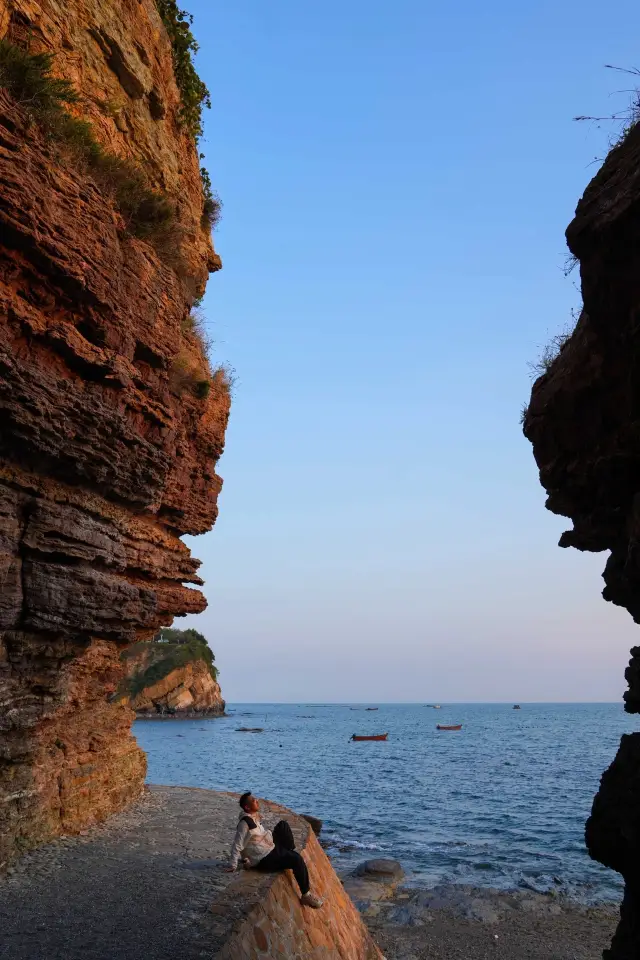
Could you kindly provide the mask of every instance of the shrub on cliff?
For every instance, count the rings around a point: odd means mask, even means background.
[[[236,378],[233,369],[226,365],[221,364],[211,371],[194,364],[187,352],[181,351],[172,362],[169,373],[169,382],[171,390],[176,396],[180,397],[188,391],[199,399],[204,399],[210,396],[220,400],[226,397],[230,399]],[[205,353],[208,345],[205,339],[200,339]],[[199,337],[198,330],[192,327],[189,331]]]
[[[36,54],[31,54],[3,38],[0,42],[0,85],[33,117],[42,122],[55,121],[64,113],[66,106],[78,103],[80,98],[69,81],[52,76],[53,54],[44,52]]]
[[[67,107],[79,105],[81,99],[70,82],[56,77],[52,73],[54,59],[51,53],[31,53],[2,39],[0,43],[0,83],[23,109],[33,122],[37,123],[51,141],[60,144],[80,164],[86,169],[104,192],[111,194],[131,234],[151,241],[166,234],[174,219],[174,208],[167,196],[151,188],[143,171],[138,164],[105,150],[96,139],[90,123],[69,113]]]
[[[122,656],[125,662],[139,654],[142,649],[150,650],[150,664],[143,670],[135,673],[124,682],[124,690],[131,698],[135,698],[141,691],[159,682],[175,670],[191,662],[201,660],[206,664],[213,679],[217,681],[218,671],[214,663],[215,657],[204,636],[196,630],[191,629],[182,631],[175,629],[163,628],[151,643],[137,644],[125,650]]]
[[[560,333],[552,337],[550,341],[545,345],[538,359],[528,364],[533,378],[535,379],[549,372],[553,364],[573,335],[576,318],[574,314],[574,326],[566,329]]]
[[[214,193],[210,176],[205,167],[201,167],[200,169],[204,200],[202,218],[202,225],[212,229],[220,222],[222,204],[218,196]]]
[[[211,99],[209,90],[196,71],[192,57],[198,51],[199,46],[190,28],[194,18],[187,12],[179,7],[176,0],[156,0],[157,7],[171,41],[174,73],[181,97],[180,119],[188,133],[195,138],[202,136],[202,108],[211,108]]]
[[[171,43],[174,74],[181,98],[179,121],[190,136],[197,140],[203,135],[202,107],[211,108],[211,98],[209,90],[196,71],[193,57],[200,48],[191,30],[193,18],[188,12],[180,8],[175,0],[156,0],[156,4]],[[202,226],[213,229],[220,220],[221,202],[212,189],[210,176],[206,168],[202,167],[200,171],[204,198],[202,218]]]

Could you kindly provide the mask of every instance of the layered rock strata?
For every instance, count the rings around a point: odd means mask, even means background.
[[[228,390],[214,389],[202,396],[184,386],[184,368],[208,372],[203,347],[186,321],[194,296],[203,292],[208,273],[220,266],[202,222],[203,197],[196,146],[179,122],[180,96],[173,73],[171,45],[153,0],[40,0],[0,0],[0,35],[33,51],[53,51],[55,72],[72,81],[82,100],[73,110],[88,121],[105,148],[140,165],[150,182],[175,202],[175,227],[168,255],[130,234],[111,197],[31,122],[23,106],[0,89],[0,864],[41,840],[77,829],[119,808],[142,791],[146,760],[130,733],[132,709],[111,700],[123,673],[120,655],[126,644],[150,637],[175,616],[202,611],[205,597],[184,584],[199,584],[198,563],[178,537],[207,531],[215,521],[221,481],[214,469],[222,451],[229,408]]]
[[[219,716],[224,713],[225,705],[220,686],[210,666],[202,659],[194,659],[186,663],[173,666],[175,649],[167,650],[173,644],[142,644],[140,650],[127,651],[125,659],[125,677],[116,696],[117,701],[128,704],[140,718],[149,717]]]
[[[566,235],[570,250],[579,262],[584,306],[574,333],[543,376],[535,382],[524,425],[525,434],[532,443],[542,482],[548,493],[547,509],[572,520],[573,528],[562,535],[560,546],[592,551],[610,551],[604,571],[604,598],[627,609],[636,622],[640,622],[640,272],[640,126],[636,125],[610,154],[581,199]],[[625,876],[626,890],[620,925],[610,950],[603,954],[613,960],[636,960],[640,952],[640,733],[623,736],[618,754],[603,778],[587,827],[587,843],[591,856]],[[625,676],[630,686],[624,696],[626,711],[640,713],[640,647],[635,647]]]

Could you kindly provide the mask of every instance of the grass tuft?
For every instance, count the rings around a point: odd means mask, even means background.
[[[33,117],[41,121],[56,120],[66,107],[79,103],[79,96],[69,81],[52,76],[53,54],[45,52],[32,54],[2,38],[0,42],[0,85]]]
[[[563,349],[570,339],[573,333],[573,329],[568,329],[556,335],[545,345],[539,358],[535,361],[528,364],[533,380],[541,376],[548,373]]]
[[[200,170],[204,198],[202,218],[201,221],[203,228],[214,229],[220,221],[221,215],[222,204],[218,196],[214,193],[210,176],[206,168],[202,166]]]
[[[48,53],[32,54],[2,39],[0,43],[0,85],[7,89],[16,102],[23,107],[29,117],[40,126],[49,139],[63,147],[80,167],[84,167],[103,191],[111,195],[125,222],[127,231],[136,237],[148,239],[152,242],[157,238],[164,237],[175,219],[175,209],[168,197],[150,187],[144,172],[138,164],[105,150],[95,137],[91,123],[69,113],[67,107],[79,104],[80,99],[70,82],[52,76],[53,55]]]

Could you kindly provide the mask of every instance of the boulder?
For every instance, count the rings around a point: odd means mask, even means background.
[[[365,877],[369,879],[384,881],[394,880],[397,882],[404,877],[404,871],[400,863],[396,860],[384,858],[377,858],[365,861],[354,870],[354,875]]]
[[[393,894],[398,884],[404,875],[404,870],[398,861],[387,859],[375,859],[366,861],[356,867],[354,871],[345,877],[343,884],[345,889],[360,911],[365,912],[370,909],[372,902],[388,899]]]
[[[320,835],[323,825],[323,821],[311,815],[303,814],[301,818],[309,823],[312,828],[315,835],[318,836]]]

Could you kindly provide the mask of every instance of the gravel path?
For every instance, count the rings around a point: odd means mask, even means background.
[[[24,856],[0,885],[0,960],[175,960],[194,960],[214,956],[246,901],[260,896],[261,875],[230,875],[220,869],[227,860],[239,812],[236,796],[205,790],[177,787],[151,787],[140,802],[84,836],[58,840]],[[210,911],[215,901],[226,903],[224,911]],[[226,890],[232,882],[241,892],[239,896]],[[269,821],[269,805],[264,805],[265,818]],[[279,807],[271,807],[279,820]]]

